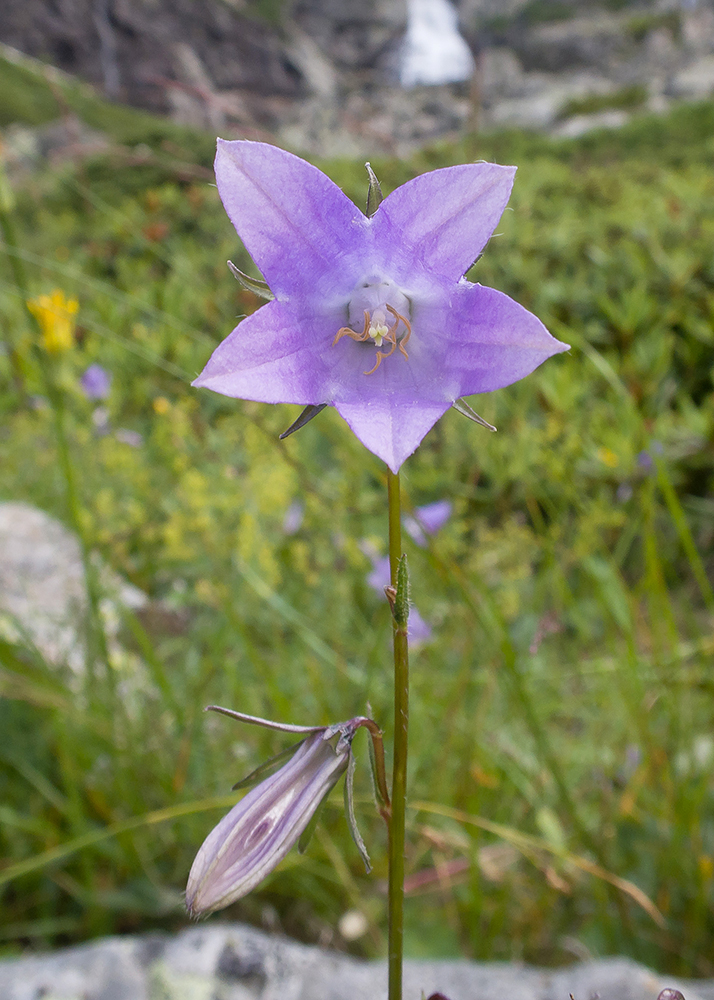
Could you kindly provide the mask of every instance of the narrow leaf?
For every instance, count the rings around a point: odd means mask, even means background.
[[[295,432],[303,427],[321,412],[328,404],[323,403],[321,404],[310,404],[306,406],[297,418],[289,427],[287,430],[279,435],[279,439],[283,440]]]
[[[380,183],[377,178],[368,161],[365,165],[369,178],[369,183],[366,212],[367,217],[371,218],[376,212],[383,199],[383,196]]]
[[[371,862],[366,847],[357,827],[354,809],[354,803],[353,780],[356,764],[354,755],[351,752],[344,787],[345,811],[350,831],[354,841],[365,865],[367,875],[371,872]]]
[[[210,705],[205,708],[205,711],[213,711],[230,717],[249,724],[253,724],[279,731],[294,733],[311,733],[326,729],[322,726],[309,727],[275,722],[258,717],[255,717],[218,706]]]
[[[284,749],[257,767],[244,778],[232,786],[233,791],[249,787],[254,784],[273,773],[283,761],[297,751],[304,741],[303,740]]]
[[[489,423],[477,414],[464,399],[458,399],[451,405],[455,410],[481,426],[493,432],[497,432],[497,428]]]
[[[246,289],[267,300],[273,300],[274,296],[265,280],[254,278],[246,274],[239,269],[229,260],[227,263],[233,275]]]

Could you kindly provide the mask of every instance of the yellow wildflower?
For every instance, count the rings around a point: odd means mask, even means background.
[[[49,353],[60,353],[71,348],[74,342],[74,330],[75,324],[74,317],[78,310],[78,303],[76,299],[67,299],[62,290],[54,289],[51,295],[41,295],[27,302],[28,307],[37,320],[42,331],[42,344]]]
[[[611,449],[604,447],[600,447],[597,452],[597,456],[601,462],[610,468],[616,468],[619,464],[619,457]]]

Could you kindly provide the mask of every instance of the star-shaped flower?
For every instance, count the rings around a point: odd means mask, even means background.
[[[391,193],[370,217],[365,216],[327,176],[304,160],[271,145],[255,142],[218,140],[216,182],[227,213],[275,298],[241,322],[217,349],[195,383],[226,395],[264,402],[335,406],[360,440],[396,472],[444,412],[461,396],[490,391],[514,383],[566,346],[553,338],[536,317],[501,292],[466,281],[463,276],[482,251],[507,204],[516,168],[483,163],[447,167],[416,177]]]

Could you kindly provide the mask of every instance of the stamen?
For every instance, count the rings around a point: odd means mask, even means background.
[[[408,355],[404,346],[409,340],[412,332],[410,322],[401,314],[396,311],[391,305],[387,305],[387,309],[395,318],[394,330],[396,328],[400,320],[403,322],[407,330],[399,342],[398,347],[404,358],[408,360]]]
[[[369,330],[371,321],[370,315],[368,311],[364,309],[364,327],[362,332],[358,333],[348,327],[342,327],[337,333],[331,346],[335,346],[339,341],[345,335],[358,342],[362,342],[370,338]]]
[[[388,341],[392,345],[390,351],[385,353],[381,351],[377,351],[377,359],[376,363],[372,369],[364,373],[365,375],[369,375],[375,372],[379,367],[383,358],[390,357],[396,349],[397,345],[395,336],[392,329],[390,329],[389,334],[384,339]]]

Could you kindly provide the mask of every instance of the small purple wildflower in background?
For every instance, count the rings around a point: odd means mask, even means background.
[[[302,159],[263,142],[219,140],[215,166],[218,189],[230,219],[267,284],[273,300],[242,321],[217,349],[194,384],[234,397],[273,403],[334,405],[363,444],[396,471],[438,420],[461,396],[495,390],[523,378],[553,354],[568,348],[552,337],[536,317],[501,292],[465,281],[464,275],[483,250],[508,202],[516,169],[482,162],[448,167],[416,177],[390,194],[370,217],[365,216],[326,175]]]
[[[390,585],[390,561],[388,556],[380,557],[372,556],[372,569],[366,578],[368,584],[380,598],[384,596],[384,588]]]
[[[143,436],[138,432],[130,429],[120,428],[116,432],[116,438],[121,442],[131,447],[138,448],[143,445]]]
[[[284,535],[294,535],[300,528],[304,519],[304,506],[300,501],[296,500],[291,503],[286,512],[283,521],[282,528]]]
[[[453,503],[448,500],[442,500],[415,508],[413,516],[407,515],[403,516],[403,525],[405,530],[417,545],[425,547],[427,543],[426,535],[432,535],[437,533],[450,517],[453,509]]]
[[[92,413],[92,421],[97,435],[101,437],[107,435],[110,430],[109,412],[107,408],[103,406],[97,406]]]
[[[432,628],[422,617],[418,610],[415,606],[410,606],[407,630],[410,647],[414,648],[428,641],[432,635]]]
[[[80,379],[80,384],[87,398],[91,400],[104,400],[109,394],[111,383],[111,375],[97,363],[94,363],[89,366]]]

